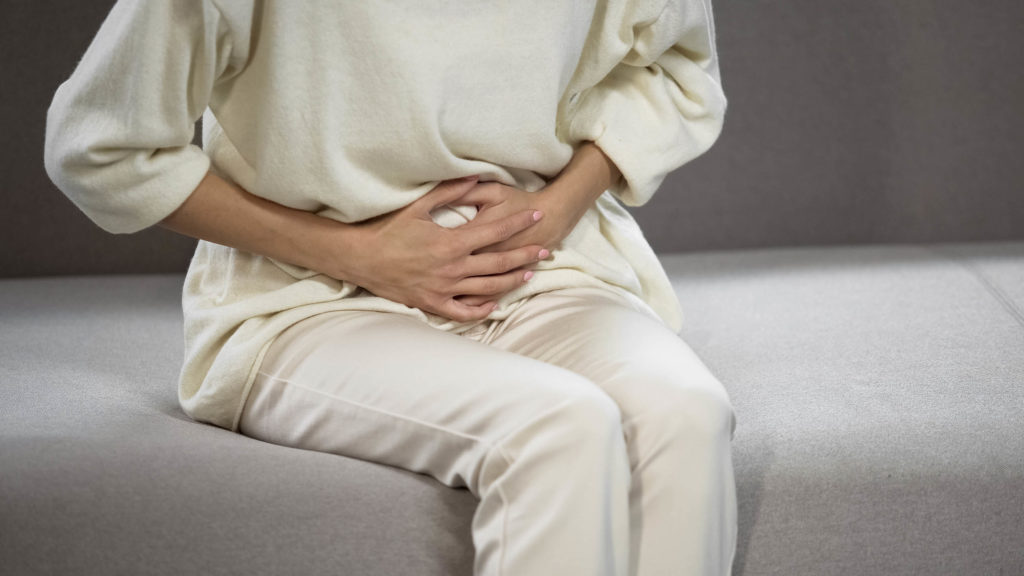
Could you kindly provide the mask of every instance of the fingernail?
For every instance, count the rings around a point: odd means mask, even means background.
[[[543,215],[544,214],[540,211],[534,211],[533,216],[533,220],[535,221],[539,221]]]
[[[543,259],[547,257],[550,253],[547,249],[543,249],[539,252],[538,257],[539,259]]]
[[[524,281],[526,281],[530,279],[534,274],[533,271],[527,271],[524,275]]]

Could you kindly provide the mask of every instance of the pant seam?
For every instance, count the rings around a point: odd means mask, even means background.
[[[388,415],[397,419],[416,423],[426,427],[442,431],[457,436],[469,439],[485,445],[489,445],[493,449],[494,445],[490,442],[480,437],[467,434],[441,426],[372,406],[340,397],[300,383],[294,380],[277,376],[260,371],[259,374],[273,380],[287,383],[303,390],[327,397],[333,400],[360,407],[370,411]],[[502,457],[507,459],[502,452]]]
[[[528,425],[545,416],[567,405],[575,399],[573,398],[568,398],[550,409],[531,419],[501,437],[492,444],[492,450],[496,450],[506,462],[507,466],[511,467],[512,463],[511,459],[501,446],[502,442],[509,437]],[[509,511],[511,502],[506,496],[500,485],[494,485],[501,497],[505,502],[505,512],[503,516],[503,525],[501,545],[501,555],[499,559],[499,576],[505,573],[504,566],[505,555],[507,548],[507,530]]]
[[[494,485],[499,495],[505,503],[504,509],[500,551],[501,549],[498,565],[498,576],[502,576],[505,572],[504,566],[505,564],[505,556],[507,548],[507,530],[509,511],[511,501],[508,499],[503,490],[499,485]],[[502,457],[509,461],[502,451]]]

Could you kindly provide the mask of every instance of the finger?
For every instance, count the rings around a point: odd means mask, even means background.
[[[503,293],[499,293],[492,295],[462,295],[458,297],[462,302],[468,305],[474,306],[491,302],[497,302],[500,298],[504,297],[507,292]]]
[[[493,295],[509,291],[529,281],[533,274],[533,271],[520,270],[516,269],[503,274],[468,277],[456,282],[453,287],[453,291],[459,294],[470,295]]]
[[[410,209],[422,216],[429,217],[431,211],[440,206],[453,202],[475,186],[480,175],[473,175],[463,178],[443,181],[410,205]]]
[[[460,235],[465,245],[469,247],[469,252],[500,242],[537,223],[542,215],[541,211],[533,209],[527,209],[497,220],[481,223],[475,223],[475,220],[453,229],[456,234]]]
[[[484,318],[492,312],[496,304],[493,300],[487,300],[479,304],[469,304],[451,297],[442,307],[441,314],[452,319],[459,321],[470,321]]]
[[[464,303],[472,306],[481,304],[487,302],[491,302],[496,300],[496,297],[493,295],[468,295],[460,297],[460,300]]]
[[[451,205],[488,205],[498,203],[501,199],[500,189],[496,186],[492,186],[476,185],[467,192],[453,201],[447,203]]]
[[[499,274],[517,268],[538,262],[549,254],[540,255],[544,247],[539,245],[530,245],[512,250],[472,254],[465,257],[462,265],[458,268],[460,275],[466,277]]]

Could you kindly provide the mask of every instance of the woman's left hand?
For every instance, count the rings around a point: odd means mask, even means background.
[[[479,183],[454,203],[458,205],[475,205],[478,213],[466,226],[486,223],[531,208],[539,210],[544,214],[542,220],[535,225],[502,241],[476,250],[474,254],[512,250],[530,244],[539,244],[552,251],[558,248],[560,243],[571,231],[576,222],[568,220],[566,210],[551,200],[550,194],[543,193],[543,189],[536,192],[530,192],[494,181]]]
[[[543,213],[542,219],[534,225],[502,241],[476,250],[472,254],[505,251],[532,244],[540,244],[550,251],[560,248],[562,240],[571,233],[580,218],[574,218],[568,207],[554,201],[552,195],[542,193],[543,189],[536,192],[530,192],[494,181],[480,182],[472,189],[452,204],[457,205],[476,205],[477,213],[472,221],[462,226],[471,226],[488,222],[531,208],[539,210]],[[465,297],[460,300],[469,305],[478,304],[472,297]],[[533,269],[535,264],[522,267],[523,270]],[[485,300],[477,297],[481,302]]]

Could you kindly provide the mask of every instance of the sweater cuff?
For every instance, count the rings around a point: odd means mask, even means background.
[[[209,171],[212,160],[197,145],[189,144],[186,148],[158,150],[154,155],[149,151],[137,151],[107,167],[84,166],[79,170],[66,166],[64,172],[53,172],[63,182],[57,182],[81,211],[103,230],[117,234],[131,234],[156,225],[179,208],[195,190]],[[102,192],[117,190],[116,194]]]
[[[600,148],[620,172],[619,177],[606,189],[625,206],[636,207],[646,204],[660,187],[668,174],[662,170],[663,161],[658,158],[657,151],[638,146],[636,142],[642,142],[642,136],[630,134],[628,130],[620,131],[599,120],[593,125],[591,141]]]
[[[622,204],[633,207],[642,206],[650,200],[671,172],[706,151],[720,135],[724,118],[725,100],[719,86],[705,81],[697,102],[687,102],[672,93],[680,90],[661,68],[656,65],[648,68],[620,66],[604,81],[581,94],[579,105],[569,125],[569,135],[572,140],[592,140],[618,168],[622,176],[608,189]]]

